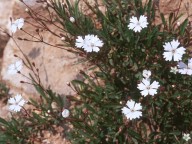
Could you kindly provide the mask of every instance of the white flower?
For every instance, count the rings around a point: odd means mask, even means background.
[[[175,65],[175,67],[171,67],[170,73],[171,72],[175,74],[178,72],[178,69]]]
[[[186,63],[180,62],[178,64],[178,68],[179,68],[178,72],[182,74],[192,75],[192,58],[188,60],[188,65],[184,64]]]
[[[75,22],[75,18],[73,17],[71,17],[69,18],[70,22],[74,23]]]
[[[149,79],[151,75],[151,71],[147,70],[143,70],[143,77],[147,79]]]
[[[97,37],[97,34],[96,36],[92,35],[86,35],[84,41],[85,39],[85,45],[82,47],[86,50],[84,51],[90,52],[94,51],[97,52],[101,49],[98,48],[103,46],[103,42]]]
[[[159,82],[155,81],[151,84],[150,85],[150,80],[146,79],[143,79],[141,83],[137,85],[139,86],[137,87],[140,91],[141,89],[141,93],[145,98],[145,96],[150,95],[154,96],[154,94],[157,94],[157,90],[160,85],[159,86]]]
[[[130,22],[128,26],[129,29],[131,29],[136,32],[139,32],[143,29],[141,28],[146,28],[148,24],[147,19],[147,17],[143,15],[141,15],[138,21],[137,17],[132,16],[130,20]]]
[[[23,65],[23,64],[22,60],[20,60],[16,62],[10,65],[9,64],[8,70],[8,74],[13,75],[20,71],[22,69]]]
[[[20,94],[18,94],[14,97],[9,99],[8,102],[9,106],[9,110],[17,112],[19,112],[24,105],[24,104],[28,102],[24,100]]]
[[[79,48],[83,48],[85,51],[90,52],[95,51],[93,52],[97,52],[101,49],[98,48],[103,46],[103,42],[96,36],[98,35],[86,35],[84,39],[83,40],[82,36],[78,36],[76,40],[75,46]]]
[[[68,117],[70,113],[68,109],[64,109],[62,113],[62,115],[65,119],[66,118]]]
[[[183,138],[186,142],[187,141],[191,139],[190,134],[185,134],[184,132]]]
[[[23,27],[24,23],[24,19],[22,18],[20,18],[18,19],[13,22],[12,22],[11,26],[11,30],[14,34],[17,30],[17,29],[21,29]]]
[[[164,51],[163,55],[166,61],[170,61],[172,60],[172,56],[174,61],[178,61],[182,59],[183,54],[185,54],[185,50],[187,50],[183,47],[177,47],[181,44],[177,41],[179,40],[173,40],[170,42],[164,44],[166,45],[163,45],[165,52]]]
[[[142,111],[141,113],[142,107],[140,103],[136,103],[132,100],[129,100],[128,102],[127,100],[126,107],[124,107],[121,109],[123,114],[128,118],[126,119],[130,119],[130,120],[138,118],[142,116]]]

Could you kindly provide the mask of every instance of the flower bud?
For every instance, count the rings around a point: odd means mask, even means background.
[[[62,113],[62,115],[65,119],[66,118],[68,117],[70,113],[68,109],[64,109]]]
[[[70,17],[70,22],[74,23],[75,22],[75,18],[74,17]]]

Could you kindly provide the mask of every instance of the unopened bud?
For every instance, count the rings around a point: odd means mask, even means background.
[[[177,25],[178,26],[180,26],[180,22],[178,20]]]
[[[64,41],[65,39],[65,37],[61,37],[61,40]]]
[[[175,86],[176,85],[172,85],[173,89]]]
[[[29,9],[27,8],[26,7],[25,12],[29,12]]]
[[[74,17],[70,17],[70,22],[74,23],[75,22],[75,18]]]

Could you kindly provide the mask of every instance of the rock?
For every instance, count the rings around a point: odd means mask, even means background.
[[[0,33],[0,59],[3,55],[3,51],[9,39],[9,38],[6,34],[2,33]]]
[[[4,1],[4,0],[3,1],[1,0],[0,3],[0,57],[2,57],[3,50],[7,43],[9,39],[9,37],[4,33],[1,31],[8,30],[10,23],[10,18],[11,16],[14,3],[14,1],[12,0],[8,0]]]
[[[12,16],[12,12],[14,4],[15,3],[14,0],[1,0],[0,3],[0,27],[7,30],[9,29],[10,21],[10,17]]]
[[[27,55],[31,62],[34,62],[36,66],[39,70],[39,76],[43,85],[47,88],[50,87],[54,91],[61,94],[74,94],[74,91],[66,84],[70,81],[79,77],[78,74],[80,69],[85,69],[81,64],[75,64],[78,60],[78,55],[66,51],[62,49],[60,49],[41,43],[25,41],[17,40],[18,37],[26,38],[32,40],[32,37],[27,35],[27,34],[20,30],[14,34],[14,38],[17,42],[23,53]],[[29,76],[28,74],[32,72],[26,67],[21,70],[21,74],[11,75],[7,74],[7,69],[10,64],[13,63],[19,59],[18,57],[14,57],[14,55],[17,55],[23,59],[23,55],[22,54],[12,39],[8,43],[4,51],[1,75],[3,80],[5,80],[13,89],[13,87],[26,93],[27,94],[36,94],[34,87],[29,84],[24,83],[20,83],[20,81],[23,81],[31,83],[27,78],[22,75]],[[35,24],[37,23],[28,18],[28,14],[25,12],[25,8],[23,5],[15,4],[13,11],[13,17],[14,19],[22,17],[26,20],[23,30],[37,37],[36,29],[27,22],[32,22]],[[50,33],[45,31],[41,33],[45,41],[54,45],[59,43],[63,44],[60,38],[54,36]],[[43,13],[42,7],[38,8],[38,7],[34,9],[40,13]],[[54,27],[50,27],[53,32],[58,30]]]
[[[176,0],[178,1],[170,0],[160,0],[157,2],[156,3],[159,8],[161,14],[162,12],[167,20],[168,18],[170,13],[175,12],[179,9],[178,16],[182,14],[182,15],[181,19],[180,17],[178,21],[179,23],[183,22],[189,15],[189,20],[192,21],[192,13],[191,9],[192,5],[192,0]],[[159,21],[160,17],[159,18],[157,21]]]

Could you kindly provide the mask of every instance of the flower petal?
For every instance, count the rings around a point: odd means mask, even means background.
[[[76,40],[75,46],[79,48],[83,47],[84,43],[84,41],[82,37],[80,36],[78,36]]]
[[[149,94],[149,90],[145,89],[146,90],[141,91],[141,95],[145,96],[144,97],[148,95]]]
[[[139,83],[137,88],[140,90],[145,90],[146,88],[146,87],[141,81],[140,85]]]
[[[142,29],[143,28],[139,25],[136,25],[134,29],[132,29],[136,32],[140,32]]]
[[[135,103],[135,105],[134,110],[139,111],[137,110],[142,110],[142,107],[140,103]]]
[[[131,113],[130,113],[126,115],[127,119],[133,120],[132,119],[140,118],[142,116],[142,112],[138,111],[136,111]]]
[[[178,66],[179,69],[187,68],[187,65],[185,63],[181,62],[179,62],[177,66]]]
[[[154,81],[150,86],[150,88],[155,89],[156,89],[160,86],[159,83],[160,82]]]
[[[163,55],[166,61],[171,61],[172,60],[172,56],[173,56],[172,52],[164,52]]]
[[[134,23],[130,23],[128,26],[129,29],[133,30],[134,29],[136,25]]]
[[[182,60],[182,55],[178,54],[180,53],[176,53],[173,55],[173,59],[174,61],[178,61]]]
[[[176,49],[180,44],[178,40],[173,40],[169,43],[171,43],[172,48]]]
[[[133,109],[135,104],[136,103],[132,100],[127,101],[127,102],[126,106],[127,105],[129,109]]]
[[[149,91],[149,95],[154,96],[156,93],[157,95],[157,89],[150,89]]]
[[[24,20],[25,19],[21,18],[17,20],[16,21],[18,29],[21,29],[24,25]]]
[[[14,98],[10,98],[8,101],[9,104],[14,104],[15,103],[15,99]]]
[[[169,43],[165,43],[165,45],[163,45],[165,51],[172,51],[172,47],[170,43],[168,42]]]
[[[12,23],[11,26],[11,32],[14,33],[17,31],[17,25],[14,23]]]
[[[131,110],[126,107],[124,107],[121,109],[123,114],[127,115],[127,114],[131,113]]]

